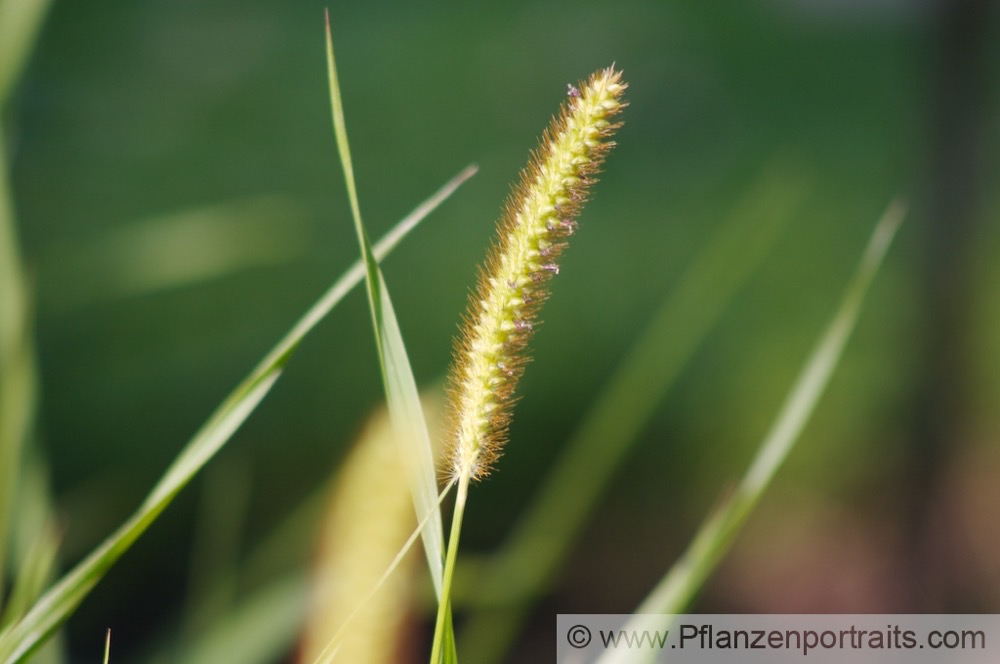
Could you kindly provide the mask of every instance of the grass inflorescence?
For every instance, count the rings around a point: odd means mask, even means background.
[[[612,66],[597,72],[578,86],[569,86],[568,98],[552,121],[504,207],[498,233],[469,302],[450,377],[450,458],[454,477],[481,478],[487,474],[506,441],[514,390],[527,360],[525,347],[536,325],[538,309],[547,296],[547,282],[560,271],[557,260],[577,226],[576,218],[608,150],[615,144],[610,139],[621,123],[613,120],[626,104],[621,98],[627,86],[621,79],[621,73]]]
[[[576,219],[609,149],[615,144],[610,139],[621,124],[614,119],[625,105],[622,97],[626,88],[621,73],[612,66],[597,72],[578,86],[568,86],[568,98],[545,132],[507,202],[498,225],[498,235],[479,274],[478,287],[469,300],[450,375],[449,400],[450,435],[447,440],[452,479],[457,489],[430,662],[453,661],[453,637],[450,630],[450,593],[469,483],[488,474],[506,440],[514,391],[527,359],[525,348],[536,325],[538,309],[547,296],[547,283],[559,270],[557,260],[577,226]]]

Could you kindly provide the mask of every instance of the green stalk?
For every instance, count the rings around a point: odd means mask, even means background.
[[[458,480],[458,486],[444,569],[442,592],[438,607],[434,637],[430,661],[431,664],[439,664],[442,660],[442,650],[445,631],[451,623],[450,618],[450,596],[466,503],[470,476],[464,473]]]

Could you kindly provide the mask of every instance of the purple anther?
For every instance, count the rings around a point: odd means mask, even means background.
[[[532,322],[522,319],[516,319],[514,322],[515,329],[522,332],[529,331],[532,329]]]
[[[539,254],[544,257],[550,256],[553,252],[553,245],[547,245],[539,249]]]
[[[568,96],[578,98],[576,97],[580,97],[580,93],[578,89],[571,84],[567,84],[567,92]]]
[[[559,266],[553,262],[548,264],[543,264],[541,267],[542,270],[548,271],[555,275],[559,273]]]
[[[576,231],[578,227],[578,223],[574,220],[570,219],[566,219],[561,222],[563,227],[567,232],[572,233]]]
[[[513,376],[513,370],[507,367],[505,363],[501,362],[497,362],[497,368],[504,374],[509,377]]]

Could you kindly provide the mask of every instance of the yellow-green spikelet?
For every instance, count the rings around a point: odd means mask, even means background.
[[[612,67],[597,72],[577,87],[569,86],[568,98],[551,122],[503,209],[499,230],[466,311],[462,333],[456,344],[456,359],[450,375],[451,471],[457,477],[480,478],[487,474],[505,442],[515,387],[527,359],[523,350],[534,327],[538,307],[547,295],[546,282],[559,270],[556,260],[576,226],[575,221],[607,151],[615,144],[609,138],[620,125],[612,120],[625,105],[622,96],[627,86],[621,80],[621,72]]]

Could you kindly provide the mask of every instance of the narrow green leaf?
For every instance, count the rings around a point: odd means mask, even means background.
[[[329,17],[327,12],[325,29],[328,71],[334,130],[356,232],[366,269],[366,282],[374,333],[389,410],[400,444],[401,457],[404,461],[418,519],[433,510],[433,516],[422,530],[422,539],[434,587],[440,597],[442,587],[443,531],[439,510],[435,507],[438,495],[434,456],[421,405],[418,391],[386,285],[372,251],[361,216],[348,141],[341,94],[337,76]]]
[[[30,301],[15,224],[14,209],[7,167],[3,160],[6,154],[2,131],[0,131],[0,587],[8,569],[6,560],[12,513],[22,460],[22,452],[30,440],[36,402],[37,370],[30,312]]]
[[[0,129],[0,587],[4,586],[7,570],[6,557],[12,505],[16,491],[22,449],[29,441],[36,403],[37,371],[30,313],[30,296],[27,287],[15,224],[14,208],[2,129]],[[2,117],[40,31],[51,0],[0,0],[0,117]],[[4,602],[0,591],[0,608]]]
[[[113,564],[151,524],[179,491],[208,460],[229,438],[263,398],[280,374],[280,364],[269,374],[253,381],[230,397],[188,445],[157,485],[138,511],[86,558],[58,582],[32,608],[30,612],[7,633],[0,637],[0,660],[6,663],[21,661],[50,634],[73,611]]]
[[[41,644],[74,610],[104,574],[157,517],[173,498],[224,444],[249,415],[278,378],[285,363],[304,336],[363,278],[364,268],[359,261],[354,264],[299,321],[250,374],[224,401],[182,451],[135,514],[88,556],[43,595],[22,620],[0,635],[0,662],[7,664],[20,661]],[[373,253],[378,257],[384,256],[421,220],[475,171],[467,168],[395,227],[376,247]]]
[[[40,529],[39,535],[28,551],[24,564],[18,568],[8,601],[0,618],[0,628],[4,628],[22,616],[41,593],[55,568],[59,542],[54,522],[46,522]]]
[[[652,614],[668,615],[683,613],[710,574],[728,551],[778,469],[787,457],[815,408],[839,361],[860,313],[864,299],[905,213],[905,207],[900,201],[893,201],[877,225],[838,309],[804,365],[771,428],[762,441],[755,457],[739,485],[721,501],[720,507],[708,516],[685,552],[636,610],[633,627]],[[606,662],[617,662],[610,650]]]
[[[444,625],[443,640],[443,646],[440,659],[440,664],[458,664],[457,646],[456,642],[451,613],[450,604],[446,614],[446,620]]]
[[[19,473],[17,497],[12,523],[11,562],[16,573],[14,583],[5,612],[6,616],[0,622],[4,629],[20,620],[44,591],[50,586],[59,570],[59,548],[62,542],[63,529],[53,503],[49,477],[51,470],[36,445],[28,445]],[[66,660],[64,644],[58,633],[32,654],[32,664],[63,664]]]
[[[110,628],[106,630],[105,647],[103,660],[103,664],[109,664],[110,658],[111,636],[111,632]]]
[[[46,467],[36,450],[29,447],[19,475],[18,496],[14,513],[11,546],[13,568],[16,572],[12,588],[0,619],[0,629],[6,628],[24,615],[52,579],[55,570],[60,539],[57,520],[52,507]]]

